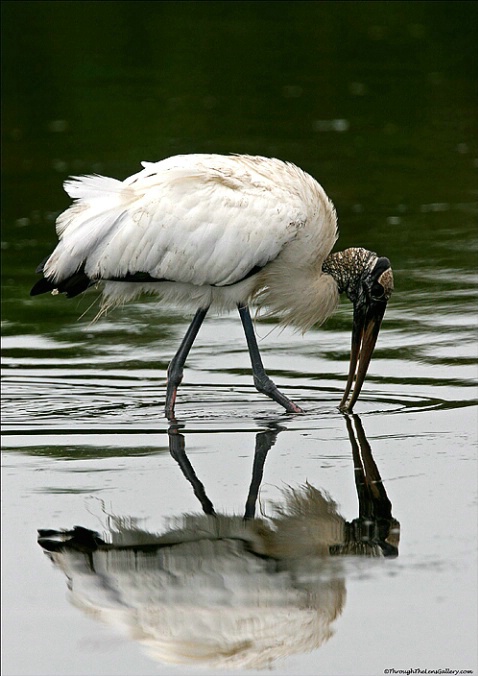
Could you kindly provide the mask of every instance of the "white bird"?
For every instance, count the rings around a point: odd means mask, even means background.
[[[248,306],[253,302],[265,316],[279,316],[284,325],[293,325],[304,331],[322,322],[335,311],[340,293],[345,293],[355,306],[349,376],[340,409],[351,411],[363,384],[393,284],[390,260],[358,247],[331,254],[338,235],[335,208],[318,182],[298,167],[277,159],[243,155],[190,154],[171,157],[155,163],[142,162],[143,170],[123,181],[96,175],[71,177],[63,186],[75,202],[59,216],[56,225],[59,244],[37,269],[44,277],[32,287],[31,296],[47,292],[74,297],[94,284],[104,283],[102,311],[136,297],[140,292],[159,293],[164,300],[192,308],[197,311],[179,348],[169,366],[165,413],[172,420],[178,386],[182,380],[184,363],[209,308],[226,311],[237,306],[243,324],[251,360],[255,387],[293,413],[304,413],[300,407],[280,392],[264,370]],[[355,385],[349,401],[348,397],[355,378]]]

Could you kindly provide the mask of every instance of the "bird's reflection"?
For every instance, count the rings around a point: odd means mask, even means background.
[[[268,667],[279,658],[316,649],[331,637],[333,621],[342,613],[346,597],[344,555],[377,556],[398,556],[399,524],[392,516],[391,507],[358,416],[345,417],[352,449],[359,506],[359,517],[349,523],[339,514],[333,499],[307,483],[298,489],[287,488],[270,516],[256,516],[255,511],[265,460],[282,428],[273,425],[257,435],[252,476],[244,516],[230,516],[216,512],[185,452],[185,438],[176,424],[169,428],[170,452],[191,485],[204,513],[180,515],[172,527],[159,534],[147,533],[135,527],[133,520],[111,517],[108,538],[80,526],[68,531],[39,530],[39,543],[66,575],[74,604],[111,625],[121,627],[146,646],[153,657],[163,662],[201,665],[213,668],[259,669]]]

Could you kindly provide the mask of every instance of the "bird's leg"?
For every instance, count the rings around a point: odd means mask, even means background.
[[[256,339],[252,321],[248,307],[244,305],[238,305],[238,309],[240,314],[245,333],[252,365],[254,384],[257,390],[265,394],[284,407],[288,413],[305,413],[302,409],[280,392],[274,382],[270,379],[265,370],[262,361]]]
[[[167,386],[165,408],[165,414],[168,419],[174,419],[174,408],[178,387],[182,380],[184,364],[203,321],[209,308],[205,308],[197,311],[182,341],[178,350],[169,364],[167,374]]]

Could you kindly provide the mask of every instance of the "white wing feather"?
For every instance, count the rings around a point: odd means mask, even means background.
[[[258,173],[253,162],[244,162],[242,157],[182,156],[155,163],[145,163],[142,171],[123,182],[99,176],[74,177],[65,183],[65,190],[77,201],[58,218],[57,231],[61,241],[45,266],[45,275],[61,279],[73,273],[85,263],[85,273],[93,279],[120,278],[128,273],[145,272],[156,278],[202,285],[227,285],[239,281],[253,266],[262,266],[277,256],[285,243],[294,237],[307,218],[303,201],[272,177]]]
[[[332,249],[337,236],[335,211],[322,188],[315,180],[296,166],[274,159],[247,156],[186,155],[172,157],[156,163],[143,163],[143,170],[123,181],[99,176],[74,177],[65,182],[65,189],[75,201],[57,220],[57,230],[60,242],[43,267],[44,276],[53,283],[64,281],[82,269],[92,281],[105,281],[103,308],[128,300],[143,292],[159,292],[165,299],[196,307],[231,307],[252,297],[273,313],[285,314],[286,323],[293,322],[304,328],[327,317],[338,302],[337,290],[321,272],[322,262]],[[154,282],[117,281],[136,273],[145,273],[155,280],[168,280],[159,284]],[[262,267],[271,262],[257,278],[246,278],[252,269]]]

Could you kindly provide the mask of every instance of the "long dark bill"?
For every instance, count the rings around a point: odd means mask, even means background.
[[[351,351],[348,379],[343,397],[339,407],[341,411],[351,412],[360,394],[367,372],[375,346],[386,307],[386,301],[372,302],[368,307],[363,305],[355,307],[354,312]],[[347,400],[355,378],[355,385],[349,401]]]

